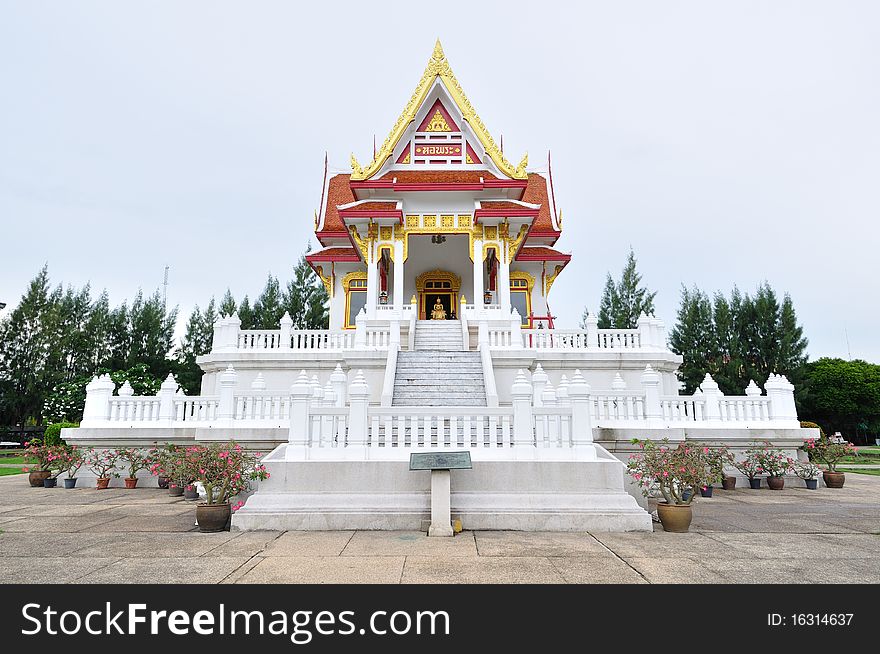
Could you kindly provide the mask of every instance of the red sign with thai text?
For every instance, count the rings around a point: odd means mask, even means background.
[[[414,149],[414,153],[416,157],[427,157],[431,156],[450,157],[460,157],[462,154],[462,146],[459,144],[455,145],[441,144],[427,144],[423,145],[416,145]]]

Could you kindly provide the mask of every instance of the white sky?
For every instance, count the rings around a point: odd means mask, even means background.
[[[672,327],[682,282],[709,290],[752,289],[762,280],[791,295],[810,342],[810,356],[847,356],[846,329],[852,356],[880,362],[877,266],[880,162],[880,3],[840,1],[622,2],[361,2],[50,2],[0,0],[0,301],[13,305],[44,261],[54,280],[108,289],[113,304],[161,284],[164,266],[171,265],[169,299],[183,314],[230,286],[237,297],[258,293],[270,271],[284,278],[312,235],[313,213],[319,202],[324,151],[334,166],[346,168],[351,150],[364,162],[371,158],[373,133],[380,143],[411,95],[438,36],[462,86],[497,140],[503,132],[506,155],[516,162],[525,150],[540,165],[551,148],[557,201],[565,216],[565,231],[557,246],[576,255],[552,289],[551,303],[563,326],[575,327],[585,304],[596,309],[607,269],[617,275],[632,245],[647,285],[658,290],[657,313]]]

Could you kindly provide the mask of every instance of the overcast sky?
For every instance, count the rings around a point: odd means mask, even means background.
[[[556,196],[566,222],[559,248],[575,255],[549,296],[561,326],[575,327],[585,305],[596,309],[607,270],[617,275],[631,245],[648,286],[657,290],[657,313],[672,327],[682,282],[711,290],[752,289],[762,280],[791,295],[810,342],[809,355],[880,359],[877,264],[880,241],[880,3],[868,1],[594,2],[356,2],[49,2],[0,0],[0,301],[15,305],[29,280],[46,261],[53,281],[108,289],[113,304],[161,285],[165,265],[170,268],[169,302],[187,312],[230,287],[237,297],[258,294],[270,270],[284,279],[313,234],[313,214],[320,200],[324,151],[333,166],[347,170],[350,151],[363,163],[371,159],[373,134],[382,142],[422,74],[437,35],[470,101],[513,162],[528,150],[532,164],[543,166],[551,149]]]

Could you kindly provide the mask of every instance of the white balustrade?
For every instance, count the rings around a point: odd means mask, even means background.
[[[217,420],[219,413],[219,397],[200,397],[176,396],[174,399],[174,420],[181,422],[205,422]]]
[[[513,446],[513,407],[499,408],[475,407],[400,407],[376,408],[370,407],[368,415],[367,447],[374,447],[466,449],[471,448],[504,448]]]
[[[667,422],[686,422],[701,421],[705,420],[705,400],[699,397],[685,396],[664,396],[660,398],[660,403],[663,420]]]
[[[290,396],[288,392],[251,391],[247,395],[235,395],[235,420],[250,421],[268,421],[280,423],[286,423],[290,416]]]
[[[238,334],[237,349],[242,350],[279,349],[286,346],[282,343],[281,330],[241,330]]]
[[[590,406],[591,416],[595,422],[600,423],[627,421],[640,421],[645,419],[644,394],[636,391],[618,391],[609,393],[600,392],[592,394]]]
[[[110,407],[109,420],[113,422],[151,422],[159,419],[160,399],[154,396],[118,396],[109,398]]]
[[[765,422],[770,420],[770,398],[766,397],[731,397],[727,396],[720,399],[720,412],[721,420],[725,422]]]
[[[641,336],[638,330],[620,330],[616,329],[598,330],[595,335],[586,330],[535,329],[522,329],[524,348],[536,349],[571,350],[602,349],[640,349],[642,345]]]

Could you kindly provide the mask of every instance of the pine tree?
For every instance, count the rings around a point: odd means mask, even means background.
[[[181,341],[181,345],[176,354],[175,378],[187,395],[199,394],[203,372],[197,362],[197,357],[209,353],[212,345],[214,322],[217,316],[215,308],[215,301],[212,297],[205,310],[201,310],[198,305],[194,308],[188,320],[185,334]]]
[[[306,250],[294,269],[294,277],[288,283],[285,289],[283,301],[283,307],[291,317],[294,329],[327,329],[329,324],[329,297],[323,284],[305,259]]]
[[[177,314],[176,308],[168,312],[162,299],[161,294],[157,291],[146,299],[139,290],[129,312],[129,329],[131,340],[131,346],[124,369],[128,369],[138,364],[145,364],[150,373],[159,378],[164,378],[170,370],[170,362],[167,356],[173,347],[173,335]]]
[[[283,298],[278,278],[270,274],[262,292],[257,298],[253,306],[253,323],[255,329],[278,329],[280,321],[284,313]]]
[[[237,311],[237,305],[230,289],[227,288],[218,308],[218,312],[221,317],[228,317]]]
[[[677,316],[677,323],[671,331],[669,341],[672,351],[682,356],[683,360],[678,372],[679,379],[685,384],[685,393],[693,393],[702,381],[706,373],[718,358],[717,343],[713,322],[712,306],[708,296],[696,287],[690,290],[683,286],[681,293],[681,301]]]
[[[240,329],[254,329],[254,313],[247,295],[245,295],[238,307],[237,313],[241,322]]]
[[[642,285],[642,279],[641,274],[637,272],[637,261],[631,249],[619,281],[615,283],[610,273],[608,273],[600,304],[598,319],[598,325],[600,329],[632,329],[636,327],[639,317],[643,314],[650,315],[654,313],[654,299],[657,292],[652,292]]]

